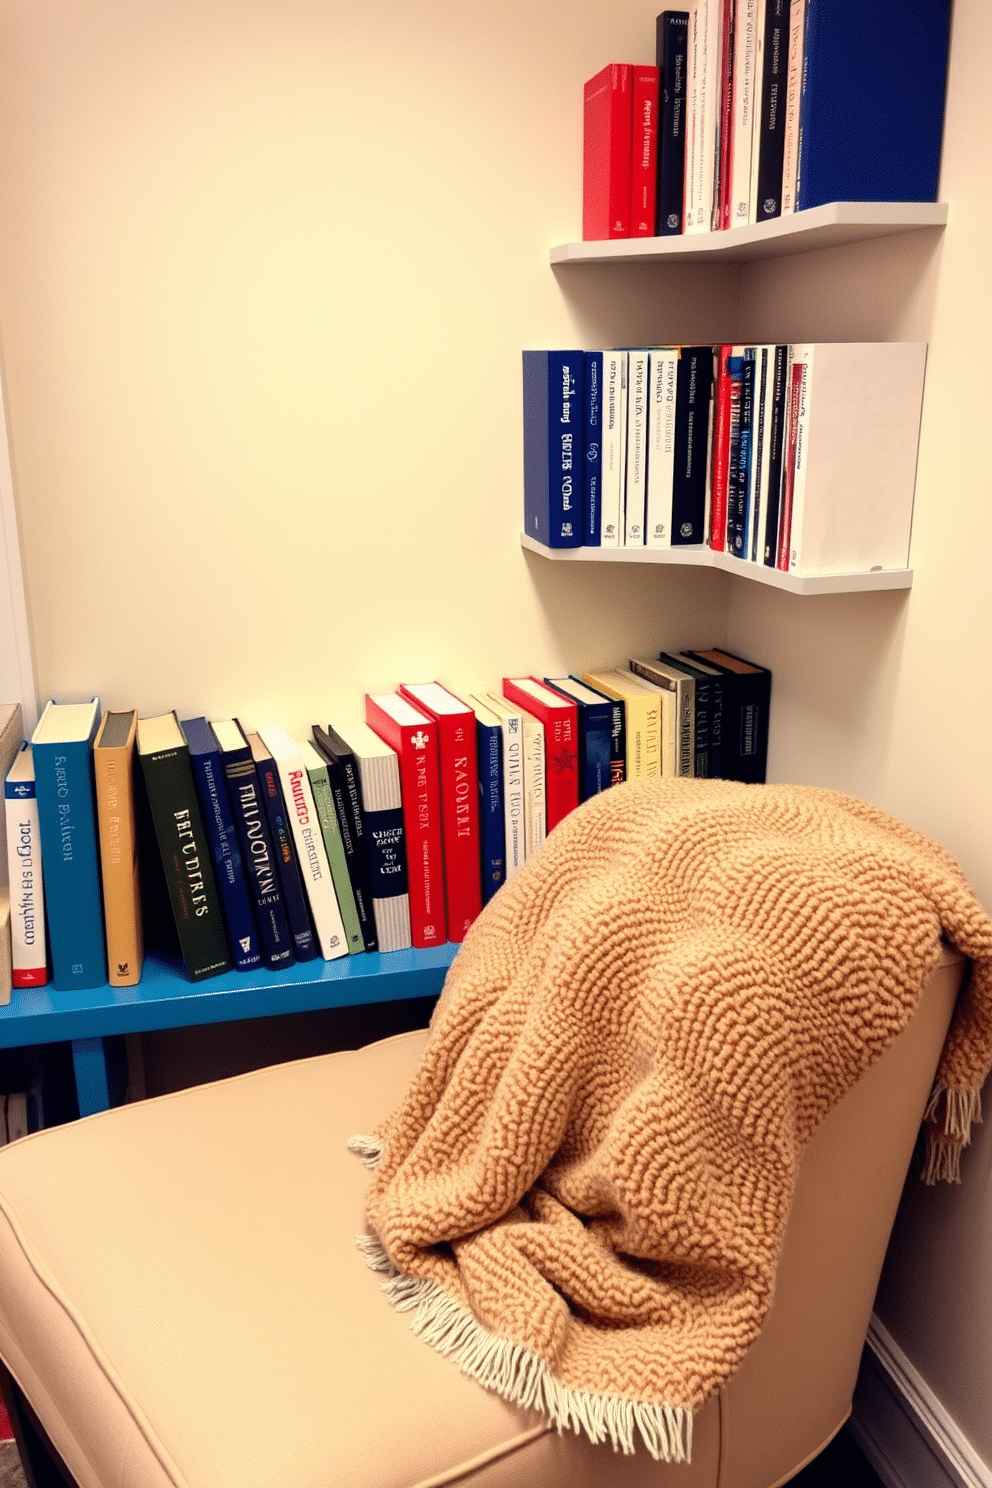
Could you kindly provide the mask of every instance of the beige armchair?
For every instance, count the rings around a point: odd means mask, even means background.
[[[0,1352],[15,1405],[48,1441],[80,1488],[426,1488],[454,1482],[486,1488],[544,1484],[680,1488],[769,1488],[790,1478],[846,1420],[883,1255],[964,963],[949,951],[938,965],[911,1026],[822,1123],[804,1156],[770,1314],[760,1336],[729,1385],[698,1414],[691,1465],[665,1465],[564,1436],[477,1386],[410,1332],[407,1319],[390,1308],[356,1249],[367,1173],[344,1146],[351,1133],[370,1130],[396,1102],[417,1060],[424,1034],[404,1035],[354,1052],[318,1057],[117,1109],[0,1150]]]

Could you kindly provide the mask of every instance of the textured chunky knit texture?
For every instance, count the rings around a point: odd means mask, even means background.
[[[657,1457],[680,1461],[690,1450],[692,1412],[735,1371],[767,1312],[799,1157],[818,1122],[907,1025],[946,938],[974,961],[945,1046],[930,1107],[929,1177],[954,1177],[992,1060],[992,926],[953,859],[929,840],[857,799],[809,788],[652,779],[615,787],[572,813],[475,922],[449,973],[422,1062],[402,1105],[358,1152],[373,1166],[364,1249],[395,1305],[416,1309],[415,1326],[482,1383],[567,1425],[631,1451],[638,1436]]]

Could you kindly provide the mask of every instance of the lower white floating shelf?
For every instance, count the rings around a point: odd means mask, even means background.
[[[785,572],[756,563],[739,559],[730,554],[713,550],[704,545],[667,548],[605,548],[599,547],[549,548],[522,532],[520,538],[522,547],[552,561],[567,562],[674,565],[706,567],[797,595],[812,595],[906,589],[912,586],[913,570],[908,568],[860,572],[803,575]]]

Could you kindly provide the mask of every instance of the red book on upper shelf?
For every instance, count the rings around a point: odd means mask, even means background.
[[[584,84],[583,185],[583,240],[598,240],[630,237],[631,154],[632,146],[632,64],[612,62]]]
[[[577,704],[547,686],[535,677],[503,678],[503,695],[539,719],[545,729],[546,807],[548,832],[579,803],[578,735]]]
[[[656,66],[635,65],[632,70],[632,135],[630,237],[655,236],[659,94],[660,71]]]

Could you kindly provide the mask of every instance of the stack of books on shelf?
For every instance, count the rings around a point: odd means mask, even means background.
[[[594,240],[709,232],[753,224],[834,201],[936,201],[943,127],[951,0],[880,0],[869,6],[850,6],[831,0],[698,0],[686,9],[665,11],[657,17],[654,64],[610,63],[584,85],[583,239]]]
[[[313,725],[307,740],[277,724],[250,729],[238,719],[138,717],[136,710],[102,712],[98,698],[81,704],[49,701],[30,740],[21,740],[19,710],[10,710],[16,737],[4,781],[7,860],[11,882],[10,983],[0,993],[52,984],[64,990],[139,983],[147,947],[181,966],[191,983],[228,971],[279,970],[298,962],[460,942],[485,904],[578,804],[624,780],[663,775],[765,780],[771,676],[767,668],[717,648],[630,659],[623,665],[574,675],[505,677],[492,689],[453,691],[437,682],[401,685],[393,692],[366,695],[364,720]]]
[[[667,548],[705,544],[742,561],[800,575],[856,573],[907,567],[926,356],[925,343],[763,344],[523,352],[524,531],[545,547]]]

